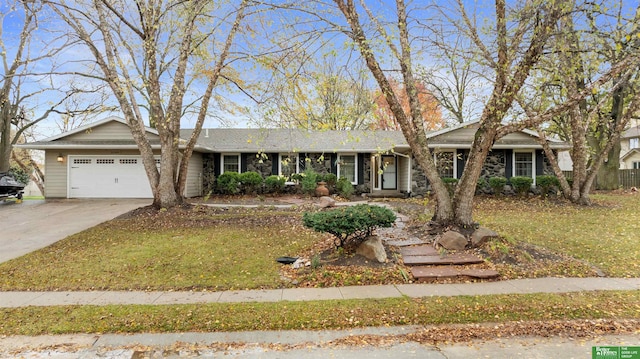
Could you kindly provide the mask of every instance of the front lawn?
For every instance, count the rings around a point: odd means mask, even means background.
[[[291,286],[322,286],[403,283],[408,279],[406,268],[394,263],[379,267],[368,266],[350,267],[323,266],[296,271],[286,269],[274,260],[278,257],[306,254],[311,261],[328,237],[302,227],[301,215],[306,207],[297,207],[287,210],[268,207],[244,209],[237,208],[217,209],[197,206],[153,213],[146,208],[69,237],[51,246],[0,265],[0,290],[214,290],[276,288]],[[501,198],[481,197],[476,200],[475,218],[484,226],[496,230],[505,238],[489,244],[483,253],[518,255],[521,262],[502,264],[488,257],[505,278],[549,276],[595,276],[592,267],[597,267],[608,276],[640,276],[640,239],[637,234],[640,227],[640,196],[629,194],[594,195],[596,205],[587,208],[575,206],[557,199],[523,198],[511,197]],[[424,201],[410,200],[392,203],[400,210],[410,208],[416,216],[429,210]]]
[[[142,214],[108,222],[69,237],[46,248],[0,265],[0,290],[211,290],[277,288],[287,284],[280,277],[280,265],[275,260],[278,256],[294,255],[316,243],[322,237],[301,226],[300,212],[292,211],[278,211],[271,209],[252,209],[248,212],[240,209],[206,209],[196,207],[162,212],[154,216],[141,210]]]
[[[590,207],[575,206],[556,199],[527,198],[523,199],[513,197],[501,199],[483,197],[476,201],[475,219],[483,226],[496,230],[502,236],[512,241],[522,241],[579,259],[602,270],[607,276],[618,277],[640,277],[640,194],[617,192],[615,193],[593,195],[594,205]]]
[[[581,330],[568,332],[573,336],[582,336],[621,332],[637,332],[640,328],[640,291],[607,291],[554,294],[523,294],[447,297],[401,298],[261,303],[221,303],[178,305],[130,305],[31,307],[0,309],[0,335],[26,335],[84,333],[199,332],[266,330],[303,330],[344,329],[371,326],[429,325],[450,324],[493,323],[486,327],[493,336],[532,335],[546,335],[561,333],[576,326],[575,322],[564,323],[563,321],[583,320]],[[444,326],[439,340],[455,340],[455,335]],[[614,322],[597,327],[598,320],[620,320],[629,324],[626,328]],[[500,332],[501,325],[509,326],[518,325],[518,330]],[[457,332],[472,331],[477,327],[458,328]]]

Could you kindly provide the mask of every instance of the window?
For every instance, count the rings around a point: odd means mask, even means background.
[[[640,148],[640,138],[630,138],[629,142],[630,144],[630,149],[639,148]]]
[[[445,178],[455,178],[454,165],[454,158],[455,160],[454,152],[439,152],[435,154],[436,160],[436,164],[438,171],[440,177]]]
[[[223,155],[222,158],[222,172],[220,173],[229,172],[240,172],[240,155]]]
[[[291,175],[299,172],[299,163],[297,154],[279,154],[279,174],[289,179]]]
[[[640,162],[636,162],[638,161],[632,163],[633,167],[633,169],[640,169]]]
[[[533,178],[533,154],[530,152],[515,152],[514,155],[514,176],[520,176]]]
[[[357,179],[356,175],[357,171],[356,156],[354,155],[340,155],[338,161],[338,178],[344,177],[348,180],[353,184],[357,184]]]

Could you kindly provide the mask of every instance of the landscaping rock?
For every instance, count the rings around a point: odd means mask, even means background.
[[[460,233],[455,231],[450,230],[444,233],[437,241],[439,245],[448,250],[464,250],[466,247],[468,242],[466,237]]]
[[[319,201],[317,205],[321,208],[325,208],[334,207],[336,206],[336,201],[332,198],[328,196],[322,196]]]
[[[497,238],[500,236],[495,231],[482,227],[480,227],[473,232],[471,236],[471,243],[472,247],[477,247],[485,243],[491,239]]]
[[[375,236],[371,236],[371,237],[361,244],[360,244],[356,250],[356,254],[361,255],[371,260],[376,260],[381,263],[385,263],[387,260],[387,256],[382,241],[379,237]]]

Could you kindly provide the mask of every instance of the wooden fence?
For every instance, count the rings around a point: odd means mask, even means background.
[[[620,169],[619,172],[619,184],[622,188],[627,189],[633,187],[640,188],[640,169]],[[572,179],[572,171],[563,171],[563,173],[567,179]],[[597,189],[597,176],[594,185]]]

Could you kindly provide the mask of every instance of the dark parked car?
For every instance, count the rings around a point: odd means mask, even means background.
[[[18,199],[22,199],[25,184],[16,181],[14,177],[10,173],[4,172],[0,172],[0,199],[8,197],[14,197]]]

